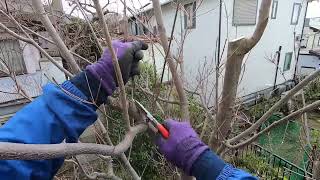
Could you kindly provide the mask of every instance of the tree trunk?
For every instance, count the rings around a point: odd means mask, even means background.
[[[216,120],[215,128],[215,133],[211,135],[209,142],[212,149],[217,150],[221,142],[224,141],[227,136],[231,130],[231,124],[233,117],[233,106],[236,98],[237,90],[238,83],[241,71],[241,67],[245,53],[238,53],[243,49],[239,48],[242,40],[238,40],[229,43],[227,56],[228,56],[227,63],[226,61],[225,75],[222,93],[222,100],[219,106],[217,115]]]
[[[320,161],[315,161],[313,164],[313,179],[318,180],[320,180]]]
[[[223,88],[222,93],[221,103],[219,105],[217,116],[214,132],[211,133],[209,141],[209,144],[212,149],[217,150],[220,145],[226,138],[231,130],[231,124],[233,116],[233,106],[234,106],[237,93],[237,89],[240,76],[243,59],[248,52],[258,43],[262,36],[268,23],[271,3],[271,0],[262,0],[260,7],[258,21],[257,25],[254,32],[252,36],[247,38],[243,37],[239,39],[229,42],[228,49],[226,65]]]

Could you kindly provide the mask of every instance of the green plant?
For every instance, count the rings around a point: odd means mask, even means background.
[[[233,158],[233,164],[237,167],[245,170],[263,179],[266,177],[264,176],[268,176],[268,178],[272,177],[272,180],[278,180],[286,178],[281,176],[283,171],[283,169],[279,167],[274,167],[267,163],[267,161],[265,157],[261,157],[256,155],[257,154],[249,153],[241,157],[239,157]]]
[[[253,106],[248,109],[248,113],[252,118],[256,120],[258,119],[269,109],[281,98],[277,97],[272,97],[274,98],[266,99],[262,99],[262,101]]]
[[[306,87],[304,92],[306,97],[306,101],[309,102],[307,101],[312,101],[320,99],[320,78],[317,78],[317,79],[313,81]]]

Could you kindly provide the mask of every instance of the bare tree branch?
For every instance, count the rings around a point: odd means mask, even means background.
[[[124,153],[123,152],[120,156],[120,159],[123,163],[132,176],[134,180],[139,180],[141,179],[137,173],[131,165],[128,159]],[[113,143],[108,133],[107,131],[105,135],[107,143],[111,145],[113,145]],[[107,118],[103,118],[106,120],[107,122]]]
[[[320,180],[320,161],[319,160],[315,160],[315,162],[313,164],[313,179],[318,180]]]
[[[6,31],[7,33],[16,38],[20,40],[33,45],[34,46],[42,53],[47,57],[50,62],[51,62],[58,68],[68,76],[71,77],[73,76],[68,70],[64,69],[61,65],[57,63],[55,59],[54,59],[42,48],[31,38],[30,37],[28,38],[21,36],[17,34],[8,28],[3,24],[0,21],[0,27]],[[12,19],[15,23],[16,24],[18,23],[13,19]]]
[[[79,72],[81,71],[80,68],[76,62],[74,58],[62,40],[59,35],[59,34],[54,27],[51,22],[45,11],[43,6],[41,0],[32,0],[33,7],[35,8],[35,11],[39,16],[42,22],[46,29],[49,33],[59,49],[60,52],[62,56],[63,56],[70,66],[71,69],[74,74]]]
[[[147,126],[145,124],[141,124],[130,128],[130,131],[127,132],[124,138],[118,145],[114,146],[105,145],[90,143],[72,143],[50,144],[24,144],[14,143],[0,142],[0,159],[12,160],[15,159],[29,160],[50,159],[68,156],[82,154],[98,154],[112,156],[118,156],[122,153],[126,151],[131,145],[133,140],[137,134],[146,130]]]
[[[211,148],[216,150],[220,146],[222,141],[227,137],[231,130],[231,124],[233,116],[233,108],[235,101],[237,93],[237,89],[240,76],[242,63],[245,56],[258,42],[261,38],[264,32],[268,22],[270,9],[271,4],[272,0],[262,0],[260,7],[258,21],[256,28],[252,36],[248,38],[243,37],[229,42],[227,56],[224,81],[222,93],[222,100],[219,105],[215,127],[215,131],[211,133],[209,143]]]
[[[29,28],[25,26],[21,25],[21,27],[33,34],[40,38],[45,40],[50,43],[54,45],[56,45],[55,42],[54,42],[51,40],[37,33]],[[91,62],[87,59],[74,52],[71,50],[70,49],[70,53],[82,60],[90,64],[92,64],[92,62]]]
[[[307,144],[311,149],[312,145],[311,147],[311,142],[310,131],[308,123],[308,118],[307,113],[303,113],[301,117],[302,118],[302,122],[304,131],[305,139]],[[300,92],[301,95],[302,105],[304,108],[306,105],[305,97],[304,93],[304,90],[303,88]]]
[[[180,102],[176,101],[172,101],[159,97],[158,96],[157,100],[167,103],[171,104],[175,104],[180,105]],[[141,87],[139,87],[140,90],[146,94],[147,94],[153,97],[155,96],[151,91]]]
[[[79,0],[75,0],[76,5],[77,5],[84,17],[86,22],[87,22],[88,25],[90,30],[91,31],[96,44],[98,47],[101,54],[103,52],[103,48],[99,41],[97,36],[90,22],[90,21],[87,16],[82,7],[79,3]]]
[[[298,84],[291,90],[282,98],[267,111],[260,119],[249,128],[245,130],[245,131],[231,139],[228,140],[228,142],[233,143],[238,141],[248,136],[262,125],[271,115],[293,96],[310,82],[316,78],[320,75],[320,69],[317,70],[303,80]]]
[[[319,107],[320,105],[320,100],[318,100],[311,104],[304,107],[277,121],[273,123],[269,126],[253,136],[246,140],[236,145],[231,145],[232,141],[231,140],[233,139],[228,140],[225,144],[229,148],[233,148],[231,149],[238,148],[239,148],[251,143],[257,139],[257,138],[263,134],[268,132],[272,129],[298,116]]]
[[[130,120],[128,112],[128,106],[126,98],[125,88],[120,68],[117,57],[115,51],[112,46],[111,36],[110,36],[108,28],[102,11],[101,6],[98,0],[93,0],[93,1],[95,5],[98,16],[103,29],[103,32],[105,36],[106,43],[111,53],[113,63],[116,74],[117,81],[120,89],[120,97],[122,105],[123,116],[127,130],[131,129],[130,128]]]
[[[177,72],[176,68],[176,64],[173,60],[171,52],[169,50],[168,37],[167,39],[166,31],[164,25],[161,8],[159,0],[152,0],[155,17],[156,19],[159,32],[161,43],[165,52],[167,53],[166,55],[167,59],[166,60],[168,63],[172,76],[175,85],[179,98],[181,104],[180,104],[182,119],[185,121],[189,121],[190,116],[189,113],[188,106],[188,102],[186,94],[184,90],[183,83]]]

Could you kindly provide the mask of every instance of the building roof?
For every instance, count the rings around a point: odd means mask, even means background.
[[[36,72],[38,73],[16,76],[17,81],[19,85],[25,92],[29,97],[36,97],[42,94],[42,89],[41,87],[46,83],[43,79],[43,74],[40,72]],[[24,99],[24,97],[17,93],[17,87],[14,81],[9,77],[2,77],[4,78],[0,78],[0,85],[1,83],[0,90],[0,104],[4,104],[10,102]]]
[[[148,11],[152,9],[153,9],[152,3],[149,3],[149,4],[142,8],[140,12],[140,13]],[[162,6],[167,4],[173,1],[174,0],[160,0],[160,5]]]

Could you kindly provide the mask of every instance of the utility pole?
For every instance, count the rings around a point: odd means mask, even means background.
[[[277,58],[276,69],[274,83],[273,90],[275,90],[277,85],[276,82],[277,84],[277,78],[278,74],[279,66],[280,59],[282,46],[279,46],[279,50],[277,52]]]
[[[218,111],[218,105],[219,101],[218,97],[219,91],[219,79],[220,65],[220,61],[221,37],[221,33],[222,15],[222,0],[219,0],[219,16],[218,35],[217,46],[216,65],[216,75],[215,73],[216,78],[215,97],[215,103],[216,111]]]

